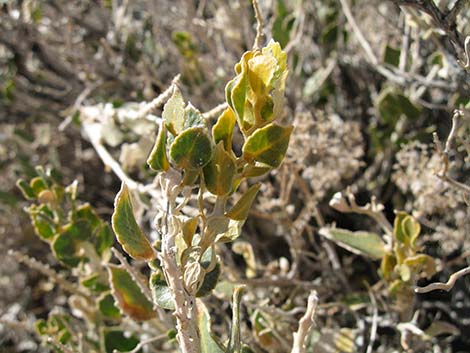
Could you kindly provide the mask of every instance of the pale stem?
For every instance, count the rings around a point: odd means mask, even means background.
[[[305,353],[306,349],[305,342],[307,337],[314,322],[315,313],[318,302],[318,297],[316,291],[312,291],[309,296],[308,299],[307,309],[304,315],[299,322],[299,327],[297,331],[293,335],[294,340],[292,349],[291,353]]]
[[[457,280],[462,277],[468,274],[470,274],[470,266],[456,272],[450,276],[448,281],[445,283],[438,282],[430,284],[424,287],[419,287],[415,288],[415,292],[418,293],[427,293],[436,290],[443,290],[449,292],[454,286]]]

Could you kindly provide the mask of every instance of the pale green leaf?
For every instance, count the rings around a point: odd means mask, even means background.
[[[385,254],[385,244],[378,234],[369,232],[359,231],[353,232],[348,230],[337,228],[320,228],[320,234],[326,237],[342,247],[356,254],[369,257],[376,260],[382,258]]]

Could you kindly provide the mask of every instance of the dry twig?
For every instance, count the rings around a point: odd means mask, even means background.
[[[449,280],[445,283],[438,282],[430,284],[424,287],[419,287],[415,288],[415,292],[418,293],[422,294],[423,293],[427,293],[436,290],[443,290],[449,292],[454,286],[457,280],[462,277],[468,274],[470,274],[470,266],[467,267],[456,272],[449,277]]]
[[[463,116],[463,112],[460,110],[455,110],[452,120],[452,127],[450,132],[448,136],[443,151],[442,145],[436,133],[433,134],[434,144],[435,142],[436,150],[437,154],[441,157],[442,166],[440,171],[436,172],[436,176],[440,179],[446,182],[455,188],[460,190],[466,194],[470,194],[470,187],[463,183],[459,182],[448,175],[449,167],[449,154],[451,150],[452,143],[457,133],[459,120]]]
[[[306,351],[305,342],[307,337],[314,322],[315,313],[318,302],[318,297],[316,291],[312,291],[309,296],[308,299],[307,309],[304,315],[299,322],[299,327],[297,331],[293,335],[294,340],[292,349],[291,353],[303,353]]]
[[[259,7],[258,0],[252,0],[252,3],[255,14],[255,17],[257,22],[256,35],[255,40],[253,46],[253,50],[259,50],[261,47],[261,43],[263,35],[263,27],[264,25],[262,17],[260,11]]]
[[[74,294],[84,298],[90,303],[94,301],[93,298],[68,281],[59,274],[52,269],[48,265],[41,263],[41,262],[18,251],[12,250],[11,249],[8,251],[8,255],[13,256],[17,261],[22,263],[33,269],[38,271],[47,277],[62,288],[64,290],[72,294]]]

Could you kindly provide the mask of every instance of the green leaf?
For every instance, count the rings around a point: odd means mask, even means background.
[[[117,305],[121,311],[136,321],[142,321],[149,320],[156,317],[156,314],[153,309],[153,305],[145,296],[139,287],[135,282],[133,278],[126,269],[113,265],[108,265],[109,277],[110,275],[111,292]]]
[[[54,214],[47,205],[42,205],[38,207],[36,205],[32,205],[29,209],[30,214],[32,223],[36,234],[42,239],[47,241],[53,238],[56,233],[56,226],[54,222]]]
[[[236,220],[230,219],[227,231],[217,236],[214,242],[217,243],[224,243],[231,242],[238,238],[241,234],[242,227],[244,223],[244,220],[238,221],[240,220]]]
[[[320,234],[333,241],[340,246],[356,254],[369,257],[375,260],[380,259],[385,255],[385,244],[380,237],[380,236],[374,233],[359,231],[353,232],[348,230],[336,228],[320,228]]]
[[[288,145],[293,126],[289,126],[285,127],[272,123],[264,127],[255,131],[245,142],[243,146],[243,156],[246,161],[250,163],[259,162],[275,168],[279,166],[281,163],[287,150]]]
[[[109,286],[107,284],[103,283],[103,279],[101,278],[100,274],[95,273],[80,280],[80,284],[91,291],[96,293],[100,293],[104,291],[108,291],[109,290]]]
[[[89,222],[85,220],[80,220],[63,227],[61,233],[56,235],[51,245],[54,254],[60,262],[68,266],[75,267],[85,258],[86,254],[79,254],[81,248],[80,243],[89,240],[92,235],[92,230]]]
[[[185,109],[184,111],[185,104],[181,93],[176,86],[173,91],[172,95],[165,105],[162,114],[162,118],[166,125],[169,131],[175,136],[179,134],[183,129],[185,117]]]
[[[153,299],[154,303],[160,307],[164,309],[175,310],[174,300],[170,289],[165,281],[161,272],[157,271],[152,273],[149,281]]]
[[[112,353],[116,350],[120,352],[128,352],[134,349],[139,343],[139,339],[132,335],[129,336],[126,332],[119,330],[105,329],[103,333],[104,347],[106,353]]]
[[[114,237],[113,233],[109,225],[104,223],[102,223],[102,224],[98,231],[94,242],[96,251],[101,257],[108,256],[109,256],[109,251],[112,245],[113,245]]]
[[[150,168],[156,171],[166,171],[170,168],[169,162],[167,157],[166,144],[167,136],[165,124],[162,124],[159,131],[155,144],[147,160],[147,164],[148,164]]]
[[[57,234],[52,243],[51,247],[56,258],[64,265],[72,267],[76,267],[81,261],[81,257],[76,255],[78,251],[77,240],[71,237],[69,232],[65,231],[63,233]]]
[[[395,48],[387,44],[384,50],[383,59],[385,63],[397,67],[399,66],[400,57],[400,53],[401,53],[400,49]]]
[[[193,217],[184,222],[182,226],[182,231],[183,239],[187,247],[189,247],[192,245],[192,241],[198,225],[198,217]]]
[[[416,120],[420,115],[420,110],[415,104],[411,102],[409,98],[404,95],[396,90],[392,88],[385,88],[379,96],[376,103],[378,110],[383,121],[384,122],[393,126],[403,114],[407,119]]]
[[[220,264],[217,260],[217,262],[212,271],[206,273],[202,284],[198,290],[196,294],[196,297],[202,297],[210,294],[217,284],[220,276],[221,270]],[[200,264],[204,267],[204,263]]]
[[[137,260],[152,260],[155,256],[154,251],[145,235],[138,225],[134,217],[133,208],[129,191],[124,182],[123,182],[120,190],[115,199],[114,206],[114,211],[112,217],[112,226],[118,241],[126,252],[133,258]]]
[[[247,191],[236,203],[225,215],[233,220],[244,221],[248,217],[249,211],[256,196],[262,184],[258,183],[251,186]]]
[[[211,140],[204,128],[198,127],[194,127],[186,130],[176,137],[170,149],[170,155],[172,159],[178,167],[191,170],[202,168],[209,162],[212,157],[212,145]]]
[[[212,129],[212,132],[215,143],[218,145],[220,141],[223,141],[224,147],[227,152],[232,151],[232,138],[233,130],[235,126],[236,119],[232,109],[228,107],[221,115]]]
[[[36,196],[37,196],[41,193],[40,192],[47,189],[47,185],[43,179],[44,178],[38,177],[34,177],[30,182],[30,186]]]
[[[25,199],[30,200],[34,200],[36,197],[36,195],[32,187],[24,180],[23,179],[19,179],[16,184],[17,186],[20,190],[25,198]]]
[[[236,170],[235,162],[229,153],[224,150],[223,144],[221,141],[216,147],[214,156],[207,165],[203,168],[204,177],[204,181],[207,188],[213,195],[223,196],[228,194],[232,191]]]
[[[105,293],[98,298],[98,308],[102,315],[103,314],[106,318],[115,319],[119,319],[121,316],[119,309],[115,305],[115,301],[113,296],[108,292],[109,293]]]
[[[84,204],[77,208],[77,209],[74,215],[74,219],[77,220],[83,220],[89,223],[93,230],[100,226],[101,226],[101,220],[93,209],[90,204]]]
[[[212,336],[210,325],[211,325],[209,312],[204,304],[201,300],[196,300],[197,309],[197,322],[199,331],[201,348],[201,353],[226,353],[225,347],[221,347],[217,342]]]

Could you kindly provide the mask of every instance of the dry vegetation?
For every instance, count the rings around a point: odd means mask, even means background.
[[[470,352],[470,276],[459,278],[448,292],[440,290],[419,294],[410,292],[415,286],[447,281],[450,275],[469,266],[469,224],[470,80],[470,3],[464,0],[321,0],[258,0],[263,24],[263,45],[275,38],[289,55],[283,123],[295,125],[284,162],[279,168],[257,179],[263,184],[240,236],[234,243],[217,246],[222,265],[222,285],[204,300],[212,319],[212,330],[224,341],[229,339],[231,283],[245,283],[240,312],[242,341],[256,352],[409,352]],[[153,1],[86,1],[0,0],[0,265],[0,352],[47,352],[52,347],[34,331],[34,322],[55,313],[70,315],[73,348],[54,346],[64,352],[92,351],[84,337],[97,328],[83,320],[83,311],[70,300],[70,291],[23,257],[27,255],[49,266],[69,284],[77,279],[53,257],[48,246],[35,235],[15,180],[35,177],[38,164],[59,170],[66,185],[78,180],[78,199],[91,204],[102,219],[109,222],[122,179],[141,197],[135,210],[137,220],[154,241],[160,235],[150,226],[158,212],[158,195],[152,192],[154,174],[145,163],[155,139],[163,101],[147,115],[137,113],[179,79],[181,94],[214,123],[224,107],[226,83],[233,77],[233,66],[255,41],[257,23],[250,1],[199,0]],[[332,227],[377,233],[390,242],[396,211],[404,211],[421,225],[421,234],[411,254],[429,254],[435,268],[404,275],[400,269],[386,276],[378,258],[347,250],[327,232]],[[142,352],[177,351],[176,341],[160,336],[166,332],[151,321],[140,324],[127,317],[118,326],[143,341],[156,337],[143,346]],[[393,275],[405,280],[409,288],[397,293],[390,289]],[[240,151],[242,140],[239,131],[233,137],[234,151]],[[307,345],[296,351],[290,347],[305,335]],[[148,268],[136,261],[133,266],[148,278]],[[316,304],[311,290],[319,296]],[[9,248],[19,253],[7,255]]]

